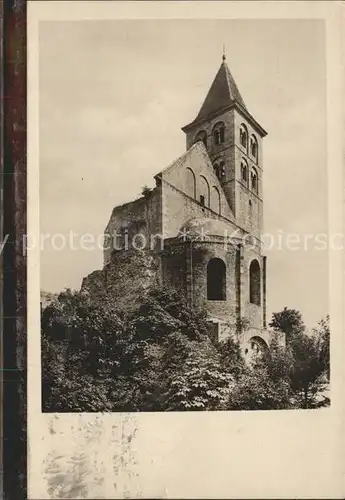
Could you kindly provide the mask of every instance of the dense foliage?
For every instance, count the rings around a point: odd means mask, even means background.
[[[269,356],[255,358],[250,365],[244,361],[235,333],[224,341],[216,343],[208,331],[206,311],[201,308],[191,308],[182,296],[173,290],[150,290],[135,311],[127,314],[105,299],[96,303],[91,301],[87,295],[67,290],[42,311],[42,355],[43,411],[135,411],[280,409],[301,407],[308,408],[316,406],[318,397],[329,377],[329,319],[321,321],[309,337],[295,315],[286,310],[273,316],[275,329],[286,328],[289,333],[288,348],[281,348],[278,341],[273,337]]]

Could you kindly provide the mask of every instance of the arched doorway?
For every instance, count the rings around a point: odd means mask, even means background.
[[[258,336],[254,336],[249,339],[248,345],[249,343],[249,351],[251,356],[266,357],[269,355],[269,348],[267,344],[264,339]]]

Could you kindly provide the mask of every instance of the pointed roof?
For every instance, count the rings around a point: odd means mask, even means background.
[[[236,83],[228,67],[225,54],[223,54],[221,65],[215,77],[206,97],[196,118],[190,123],[181,128],[185,132],[191,127],[200,122],[223,111],[232,107],[236,107],[252,124],[258,131],[263,136],[267,135],[267,133],[249,112],[240,93]]]
[[[223,61],[215,77],[204,102],[201,107],[196,119],[198,121],[236,102],[243,108],[247,110],[246,106],[227,64],[225,55],[223,55]]]

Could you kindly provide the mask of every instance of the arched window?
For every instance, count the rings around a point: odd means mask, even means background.
[[[258,175],[255,169],[256,168],[252,168],[251,173],[251,188],[253,192],[258,193]]]
[[[207,267],[207,300],[226,300],[226,268],[225,264],[222,259],[217,258],[213,258],[209,260]]]
[[[220,194],[218,188],[214,186],[212,186],[211,193],[211,201],[210,205],[212,210],[219,214],[221,213],[221,209]]]
[[[204,176],[200,175],[199,190],[199,199],[200,203],[204,206],[209,207],[210,201],[210,189],[209,184],[207,180]]]
[[[224,142],[225,138],[225,127],[223,122],[219,122],[214,126],[213,131],[213,136],[214,144],[217,145],[221,144]]]
[[[241,124],[240,129],[240,142],[241,146],[247,149],[248,145],[248,132],[246,126],[243,124]]]
[[[250,303],[258,305],[262,304],[261,303],[261,286],[260,271],[260,267],[258,262],[256,259],[251,262],[249,270],[249,287]]]
[[[253,134],[250,139],[250,152],[251,154],[257,162],[258,156],[258,142],[255,136]]]
[[[202,141],[204,144],[206,148],[207,146],[207,136],[206,132],[202,130],[203,131],[199,131],[195,138],[195,142],[197,142]]]
[[[188,167],[186,170],[186,184],[187,194],[193,198],[195,199],[196,197],[196,179],[193,170]]]
[[[241,162],[241,178],[243,182],[247,185],[248,183],[248,167],[247,163],[245,159],[242,159]]]

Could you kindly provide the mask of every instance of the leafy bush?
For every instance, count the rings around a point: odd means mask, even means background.
[[[205,309],[190,306],[187,301],[179,292],[163,288],[149,291],[142,299],[142,303],[127,315],[108,300],[91,301],[88,295],[67,290],[42,311],[42,385],[43,405],[44,411],[120,411],[241,410],[276,409],[296,407],[309,408],[319,406],[318,397],[329,378],[329,319],[321,321],[311,335],[307,335],[300,313],[286,309],[274,315],[272,321],[278,330],[278,325],[291,335],[286,349],[281,348],[277,339],[273,337],[268,357],[256,359],[251,366],[246,366],[234,331],[225,341],[215,343],[211,336]],[[241,328],[246,328],[244,319]]]

